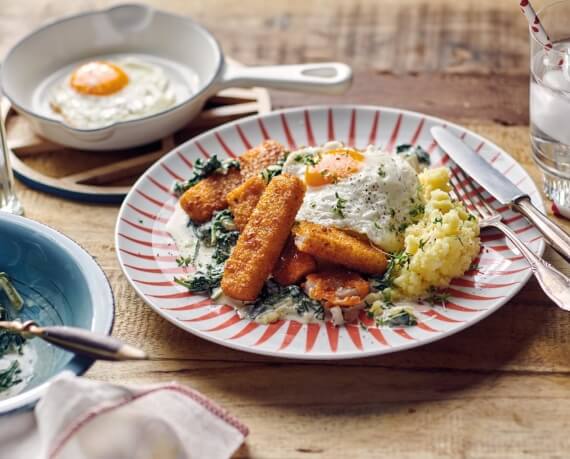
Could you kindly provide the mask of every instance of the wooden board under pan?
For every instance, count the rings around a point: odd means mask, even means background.
[[[230,89],[222,91],[208,101],[201,114],[185,128],[154,143],[126,150],[106,152],[91,152],[72,149],[55,144],[35,135],[26,119],[16,113],[5,98],[1,101],[2,114],[5,119],[8,143],[11,153],[11,160],[16,177],[30,187],[67,198],[93,202],[120,202],[140,175],[158,159],[171,150],[195,135],[232,120],[255,114],[269,112],[271,108],[270,98],[267,90],[261,88],[243,89]]]

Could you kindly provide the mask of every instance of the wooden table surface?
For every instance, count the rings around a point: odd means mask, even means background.
[[[190,385],[223,405],[247,424],[252,432],[236,457],[278,458],[308,457],[463,457],[468,458],[569,457],[570,445],[570,316],[555,307],[541,292],[533,279],[507,306],[475,326],[447,339],[413,350],[365,360],[315,363],[294,362],[247,354],[217,346],[179,330],[146,307],[129,286],[117,265],[112,234],[119,206],[79,204],[17,186],[28,216],[64,231],[95,256],[109,277],[117,299],[116,335],[148,350],[156,359],[149,362],[117,364],[98,363],[86,374],[91,378],[120,383],[149,383],[174,380]],[[519,160],[539,184],[540,176],[530,157],[528,134],[528,36],[517,1],[391,0],[378,1],[218,0],[155,0],[156,6],[193,16],[214,31],[229,55],[247,64],[294,63],[315,60],[342,60],[354,66],[356,77],[350,93],[339,98],[272,92],[274,107],[330,102],[382,104],[419,110],[459,122],[495,141]],[[6,51],[15,40],[44,21],[68,13],[106,6],[107,1],[0,0],[0,51]],[[568,274],[568,266],[549,250],[545,256]]]

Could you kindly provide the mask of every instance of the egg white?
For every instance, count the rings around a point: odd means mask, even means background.
[[[176,101],[176,96],[170,88],[170,83],[163,69],[160,67],[133,57],[128,57],[109,61],[119,67],[127,74],[129,81],[127,85],[118,92],[108,95],[94,95],[82,94],[71,88],[69,76],[52,90],[50,104],[53,110],[62,116],[66,123],[77,128],[88,129],[104,127],[119,121],[124,121],[144,117],[173,106]]]
[[[323,226],[349,230],[367,236],[370,241],[382,249],[392,252],[401,249],[403,245],[403,227],[411,221],[411,211],[421,203],[419,193],[419,183],[416,171],[408,162],[397,155],[388,153],[374,146],[370,146],[363,152],[364,158],[361,170],[332,184],[320,186],[308,186],[303,203],[296,217],[296,221],[309,221]],[[298,160],[299,155],[315,154],[325,150],[336,149],[343,146],[337,142],[330,142],[321,147],[310,147],[291,153],[283,168],[283,173],[295,175],[304,180],[306,165]],[[341,198],[341,212],[337,209]]]

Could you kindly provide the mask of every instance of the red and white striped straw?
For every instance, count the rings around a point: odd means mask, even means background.
[[[549,37],[541,23],[538,16],[535,11],[529,0],[520,0],[520,6],[522,11],[526,17],[528,21],[531,30],[535,37],[540,43],[544,44],[546,50],[552,49],[552,43]]]

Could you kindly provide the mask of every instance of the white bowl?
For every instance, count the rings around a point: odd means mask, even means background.
[[[156,10],[144,5],[129,4],[116,6],[106,10],[71,16],[46,25],[25,37],[10,50],[3,63],[0,75],[3,92],[16,110],[30,121],[33,128],[38,134],[54,142],[76,148],[90,150],[107,150],[131,147],[151,142],[180,129],[199,113],[207,99],[224,87],[241,87],[262,86],[293,90],[342,93],[350,86],[352,74],[348,66],[338,63],[330,63],[259,67],[237,67],[227,63],[219,44],[209,32],[188,18]],[[177,104],[171,108],[143,118],[119,122],[98,129],[79,129],[67,125],[49,106],[49,93],[54,83],[70,73],[72,68],[85,61],[125,54],[138,55],[163,67],[177,94]]]

